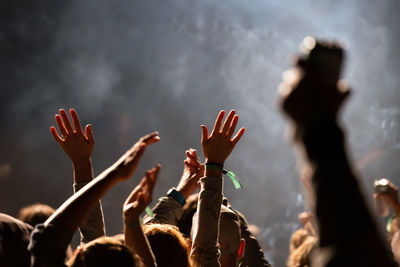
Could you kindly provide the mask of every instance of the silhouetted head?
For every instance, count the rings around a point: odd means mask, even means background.
[[[131,251],[117,239],[110,237],[100,237],[88,243],[83,246],[76,249],[72,258],[68,262],[68,266],[75,267],[107,267],[111,266],[126,267],[133,267],[142,266],[136,255],[133,255]]]
[[[51,207],[45,204],[37,203],[21,208],[19,211],[18,219],[33,226],[37,225],[35,224],[43,223],[53,214],[55,210]]]
[[[190,266],[189,261],[189,251],[188,242],[183,235],[176,226],[165,224],[150,224],[148,225],[144,225],[143,228],[145,235],[146,235],[156,259],[158,267],[170,266],[179,267],[185,267]]]

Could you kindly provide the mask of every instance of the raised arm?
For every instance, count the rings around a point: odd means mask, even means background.
[[[31,238],[31,242],[29,248],[32,255],[32,266],[48,266],[49,262],[63,262],[66,248],[82,219],[105,193],[113,186],[119,182],[129,179],[135,171],[141,157],[145,151],[147,146],[159,140],[158,133],[156,132],[142,138],[133,146],[117,161],[74,195],[64,202],[44,224],[36,228]],[[59,239],[59,235],[62,235],[61,242]],[[59,265],[50,265],[53,266],[61,266]]]
[[[70,114],[74,125],[72,125],[65,110],[60,108],[59,114],[55,115],[56,122],[61,136],[58,133],[55,127],[50,127],[50,130],[55,140],[71,160],[73,165],[74,189],[74,194],[93,179],[92,161],[91,158],[94,146],[94,141],[92,127],[90,124],[85,126],[85,132],[83,131],[77,114],[75,109],[70,109]],[[93,207],[86,217],[82,221],[79,228],[81,233],[81,242],[86,243],[99,237],[105,235],[104,219],[100,199],[97,204]]]
[[[146,175],[142,179],[139,185],[136,186],[123,205],[123,214],[124,226],[125,244],[131,251],[139,256],[144,264],[148,267],[156,266],[156,260],[149,243],[144,233],[140,224],[140,216],[151,201],[152,197],[152,194],[161,166],[157,165],[156,167],[146,172]]]
[[[198,157],[195,149],[186,150],[186,158],[184,161],[184,167],[182,175],[177,187],[171,188],[168,192],[167,196],[161,198],[153,208],[154,218],[146,217],[145,219],[145,223],[160,223],[169,224],[177,226],[178,225],[178,221],[181,217],[183,212],[183,207],[187,198],[194,193],[199,186],[199,180],[204,174],[204,164],[202,164]]]
[[[316,202],[316,218],[318,222],[320,255],[324,255],[324,266],[395,266],[390,254],[381,239],[361,193],[345,149],[345,138],[342,130],[337,121],[337,117],[344,101],[349,94],[349,90],[342,83],[338,83],[329,63],[327,55],[338,54],[340,48],[334,44],[330,44],[325,47],[317,43],[315,49],[325,55],[324,60],[316,61],[322,65],[318,68],[313,68],[311,60],[299,60],[295,69],[288,73],[284,74],[284,80],[280,87],[283,111],[291,120],[296,130],[295,141],[304,154],[306,161],[311,168],[312,178],[312,188]],[[359,222],[355,227],[354,222]]]
[[[199,196],[197,213],[193,228],[191,257],[196,266],[205,266],[209,267],[216,266],[220,266],[218,261],[219,255],[219,249],[217,244],[220,213],[223,193],[222,166],[244,133],[245,129],[241,128],[235,136],[233,137],[239,116],[235,115],[235,111],[231,111],[223,123],[225,111],[221,111],[216,119],[212,133],[210,136],[206,126],[202,125],[202,147],[206,165],[205,177],[200,179],[201,183],[201,190]]]

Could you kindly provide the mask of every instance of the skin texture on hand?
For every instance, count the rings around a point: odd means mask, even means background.
[[[147,172],[138,185],[133,190],[126,200],[123,206],[123,217],[125,222],[124,227],[125,242],[127,246],[131,251],[139,256],[145,264],[145,266],[155,266],[155,258],[153,254],[149,243],[140,225],[139,218],[140,215],[150,203],[152,199],[152,193],[161,167],[159,164],[155,167]]]
[[[204,155],[205,159],[205,163],[212,163],[223,164],[230,154],[237,143],[243,135],[246,129],[241,128],[236,135],[232,138],[233,135],[238,122],[239,117],[236,115],[234,110],[231,110],[226,119],[224,123],[222,122],[226,112],[223,109],[219,114],[215,122],[213,130],[210,135],[207,127],[203,125],[201,126],[202,132],[202,138],[201,142]]]
[[[70,114],[74,125],[72,125],[65,110],[60,108],[59,114],[55,115],[56,122],[61,133],[61,137],[58,133],[55,127],[50,127],[50,130],[55,140],[61,147],[68,156],[74,163],[78,163],[85,160],[90,159],[93,151],[94,145],[94,140],[93,136],[92,127],[90,124],[85,126],[85,131],[84,133],[79,120],[78,115],[74,109],[70,109]]]
[[[130,224],[137,222],[141,213],[145,210],[146,206],[148,206],[152,200],[152,195],[155,184],[157,181],[158,175],[161,168],[161,165],[158,164],[157,166],[146,172],[145,176],[144,176],[139,184],[134,189],[126,200],[123,206],[123,215],[126,222]]]
[[[85,183],[91,181],[93,178],[93,174],[91,161],[91,157],[94,146],[94,139],[91,125],[86,125],[85,132],[83,132],[78,116],[74,108],[69,110],[74,124],[72,125],[64,109],[60,109],[59,114],[55,115],[56,122],[61,133],[61,137],[54,126],[50,127],[50,130],[55,140],[71,160],[73,162],[74,172],[74,183]]]
[[[183,194],[186,199],[195,192],[199,185],[199,179],[204,176],[204,164],[202,164],[198,157],[195,149],[190,149],[186,151],[186,158],[184,161],[184,168],[182,176],[176,190]]]
[[[136,169],[138,165],[139,161],[141,157],[145,151],[147,146],[154,143],[158,142],[160,139],[157,132],[153,132],[139,139],[139,141],[132,146],[117,162],[110,167],[114,175],[116,175],[120,179],[125,180],[129,179]]]
[[[55,226],[60,225],[72,232],[74,232],[88,212],[103,195],[112,187],[117,183],[124,180],[129,179],[136,169],[140,159],[144,152],[147,145],[157,142],[159,139],[157,131],[138,139],[140,140],[134,145],[111,166],[105,170],[88,184],[62,204],[45,223],[45,225],[52,224]]]

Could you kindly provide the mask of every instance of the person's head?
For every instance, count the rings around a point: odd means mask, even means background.
[[[73,267],[105,267],[112,266],[131,267],[135,267],[142,266],[137,256],[133,255],[131,251],[124,245],[120,241],[115,239],[115,238],[103,236],[96,239],[76,249],[73,256],[68,262],[68,266]]]
[[[31,226],[25,223],[6,214],[0,213],[0,266],[22,266],[20,267],[30,266],[30,254],[27,248],[30,239],[30,235],[33,229]]]
[[[160,267],[167,266],[185,267],[190,266],[188,257],[189,251],[188,242],[183,235],[176,226],[165,224],[149,224],[143,226],[143,230],[149,242],[157,261],[157,265]]]
[[[237,261],[244,255],[245,245],[244,239],[241,238],[241,234],[240,221],[238,215],[230,209],[223,205],[221,207],[220,223],[218,243],[219,243],[221,254],[219,261],[222,267],[237,266]]]
[[[43,223],[53,214],[55,210],[51,207],[45,204],[37,203],[21,208],[19,211],[18,219],[33,226],[37,225],[35,224]]]

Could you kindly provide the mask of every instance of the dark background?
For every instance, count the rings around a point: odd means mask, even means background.
[[[165,194],[169,187],[176,186],[182,170],[185,149],[192,147],[200,150],[200,123],[211,127],[219,109],[236,109],[240,117],[239,126],[247,127],[246,133],[225,166],[237,173],[245,188],[237,192],[229,180],[225,184],[225,193],[235,207],[244,213],[250,222],[260,226],[260,240],[268,257],[275,266],[283,266],[287,258],[289,235],[299,226],[297,215],[304,207],[293,149],[283,136],[287,123],[278,111],[276,90],[283,71],[289,67],[287,55],[297,52],[302,39],[308,35],[339,40],[346,46],[348,53],[343,76],[353,88],[353,94],[343,114],[349,138],[349,149],[370,203],[371,187],[374,178],[387,177],[399,185],[400,127],[399,93],[400,73],[399,24],[400,0],[303,0],[255,0],[249,1],[173,0],[165,1],[143,0],[90,1],[82,0],[59,1],[51,0],[1,0],[0,5],[0,72],[1,82],[0,117],[0,211],[16,216],[19,207],[29,203],[42,202],[58,207],[72,192],[72,175],[71,163],[50,135],[49,126],[55,125],[54,114],[61,108],[76,108],[83,124],[92,123],[96,142],[93,160],[95,174],[99,174],[141,136],[153,130],[160,131],[161,142],[148,149],[134,178],[115,187],[103,200],[108,235],[121,232],[121,205],[144,171],[159,162],[163,165],[154,199]]]

